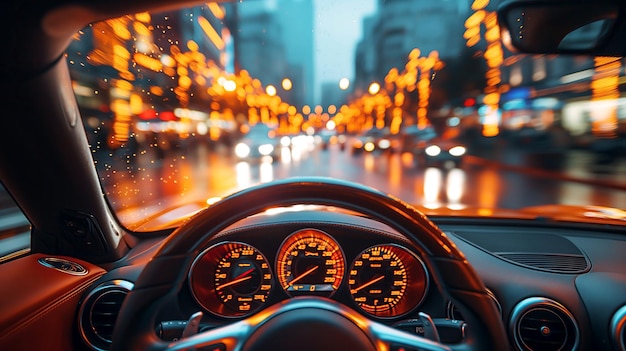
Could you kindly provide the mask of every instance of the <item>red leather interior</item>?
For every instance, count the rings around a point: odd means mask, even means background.
[[[59,256],[81,265],[89,271],[86,275],[78,276],[69,274],[56,269],[44,266],[38,262],[39,258],[51,256],[40,254],[32,254],[0,265],[0,348],[4,350],[72,350],[74,346],[74,325],[78,303],[85,289],[104,273],[103,269],[95,265],[73,258]]]

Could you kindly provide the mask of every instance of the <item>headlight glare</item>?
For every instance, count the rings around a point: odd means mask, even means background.
[[[425,149],[425,153],[429,156],[433,157],[439,155],[441,151],[440,147],[436,145],[431,145]]]
[[[240,158],[244,158],[248,157],[250,153],[250,149],[249,146],[243,143],[238,143],[235,148],[235,154]]]
[[[466,148],[462,146],[455,146],[449,150],[449,153],[453,156],[459,157],[460,156],[464,155],[466,152]]]
[[[259,153],[264,156],[268,156],[271,155],[274,149],[274,147],[270,144],[262,144],[264,145],[260,145],[258,148]]]

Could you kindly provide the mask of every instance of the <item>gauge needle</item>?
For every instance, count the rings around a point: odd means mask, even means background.
[[[217,287],[216,290],[218,291],[224,288],[241,282],[249,279],[253,277],[248,275],[249,274],[254,271],[254,268],[252,268],[240,274],[231,281],[223,284]]]
[[[371,285],[383,279],[384,277],[384,275],[382,275],[369,281],[356,288],[351,290],[351,293],[355,293],[362,289]]]
[[[308,275],[320,267],[318,266],[314,266],[292,280],[284,287],[285,289],[292,285],[297,281],[303,278]]]

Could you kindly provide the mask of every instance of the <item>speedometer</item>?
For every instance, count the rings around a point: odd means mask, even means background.
[[[206,309],[215,314],[226,317],[234,317],[246,315],[255,311],[264,305],[272,288],[272,276],[269,263],[262,253],[248,244],[236,242],[224,242],[210,248],[198,257],[194,263],[189,277],[192,292],[197,301]]]
[[[363,311],[378,317],[395,317],[405,314],[419,305],[426,295],[428,284],[428,276],[424,264],[419,258],[403,247],[396,245],[389,244],[373,246],[361,252],[351,265],[348,281],[351,295],[354,301]]]
[[[342,251],[338,244],[331,236],[324,232],[316,229],[304,229],[291,234],[282,244],[278,254],[276,270],[280,284],[289,295],[307,295],[330,296],[338,289],[343,279],[345,267],[345,259]]]

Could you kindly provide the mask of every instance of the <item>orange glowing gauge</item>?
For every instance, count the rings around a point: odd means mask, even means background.
[[[397,245],[389,244],[370,247],[359,254],[350,267],[348,282],[351,295],[355,303],[365,312],[378,317],[395,317],[403,315],[415,309],[423,300],[427,292],[429,279],[425,266],[419,258],[405,248]]]
[[[224,242],[211,247],[200,255],[193,264],[189,277],[191,289],[196,301],[206,309],[215,314],[226,317],[236,317],[249,314],[261,308],[266,302],[272,287],[272,276],[269,263],[263,255],[255,248],[245,243],[233,242]]]
[[[292,296],[303,295],[330,296],[338,289],[343,279],[345,267],[345,260],[344,255],[339,245],[331,236],[324,232],[316,229],[304,229],[296,232],[287,237],[279,249],[276,269],[279,282],[285,291]]]

